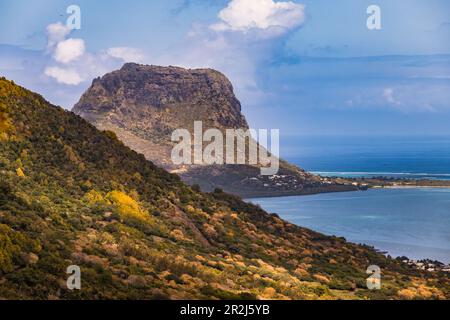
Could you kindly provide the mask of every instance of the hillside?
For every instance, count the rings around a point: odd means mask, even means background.
[[[287,223],[274,214],[268,214],[256,206],[243,202],[237,197],[221,192],[201,193],[185,185],[178,177],[159,168],[121,143],[112,132],[101,132],[80,117],[48,103],[40,96],[1,78],[0,83],[0,299],[250,299],[377,299],[450,298],[450,283],[447,274],[417,271],[398,261],[387,258],[368,247],[348,243],[342,238],[330,237]],[[380,266],[383,273],[382,290],[370,291],[365,288],[366,268],[373,263]],[[81,266],[81,291],[69,291],[66,287],[66,267],[73,264]]]
[[[171,135],[174,130],[184,128],[193,133],[194,121],[203,121],[203,130],[214,128],[224,132],[228,129],[249,129],[249,125],[241,111],[241,104],[235,96],[231,82],[220,72],[210,69],[185,69],[177,67],[167,67],[140,65],[128,62],[120,69],[96,79],[74,107],[73,112],[81,116],[102,130],[114,131],[122,142],[156,164],[180,175],[182,179],[190,185],[197,184],[206,192],[219,188],[231,193],[246,197],[303,194],[337,191],[356,190],[351,184],[326,181],[282,160],[277,177],[260,176],[260,165],[174,165],[170,157],[174,145],[171,141]]]

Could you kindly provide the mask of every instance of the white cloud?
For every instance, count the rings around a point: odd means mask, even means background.
[[[200,25],[193,27],[185,42],[176,46],[171,48],[161,57],[152,59],[152,63],[164,65],[175,65],[187,68],[213,68],[223,73],[230,79],[232,83],[238,98],[250,104],[257,104],[265,100],[264,95],[267,94],[258,88],[257,73],[261,65],[265,65],[270,59],[277,42],[274,37],[269,40],[265,38],[263,39],[252,34],[244,34],[240,32],[231,34],[227,33],[216,32]]]
[[[215,25],[194,24],[183,43],[178,43],[172,47],[161,56],[152,58],[151,63],[163,65],[176,65],[192,68],[201,68],[208,67],[216,69],[227,75],[232,82],[239,98],[245,101],[246,105],[257,106],[265,103],[268,92],[260,88],[258,72],[271,62],[274,54],[279,54],[285,38],[291,32],[303,25],[305,18],[305,6],[288,0],[276,2],[272,0],[231,0],[218,14],[218,18]],[[80,49],[77,54],[70,50],[72,56],[56,55],[58,44],[68,41],[60,37],[53,49],[55,63],[46,71],[46,75],[51,76],[61,83],[74,85],[80,81],[84,82],[117,68],[121,62],[129,62],[150,63],[147,55],[139,49],[130,47],[113,47],[99,53],[92,54],[87,51],[82,54]],[[65,32],[61,32],[65,37],[69,37]]]
[[[383,91],[383,98],[389,103],[395,105],[400,105],[400,102],[396,100],[396,99],[394,96],[394,89],[392,88],[385,88]]]
[[[66,64],[79,58],[84,54],[85,50],[85,45],[84,40],[80,39],[75,39],[72,38],[59,42],[56,46],[53,56],[56,61],[62,63]]]
[[[44,72],[45,74],[46,75],[55,79],[60,83],[70,85],[76,85],[80,84],[83,80],[82,78],[75,69],[71,68],[62,68],[54,66],[55,67],[47,67]]]
[[[218,14],[218,21],[211,25],[193,24],[191,29],[187,35],[185,42],[173,47],[160,59],[153,59],[153,63],[177,65],[190,68],[200,68],[209,67],[223,72],[231,81],[239,98],[248,106],[259,106],[265,103],[270,93],[260,87],[259,72],[271,62],[275,54],[280,54],[284,44],[285,37],[305,23],[305,6],[290,1],[278,2],[271,0],[231,0]]]
[[[118,58],[125,60],[129,59],[133,60],[144,57],[139,50],[127,47],[117,48],[93,54],[86,51],[86,46],[83,39],[65,38],[70,34],[70,30],[64,25],[60,23],[48,25],[47,30],[48,44],[47,48],[48,52],[52,54],[53,62],[44,69],[44,75],[54,79],[61,84],[72,86],[76,86],[118,68],[122,63]]]
[[[47,48],[50,49],[52,48],[58,43],[66,38],[66,36],[70,34],[70,28],[60,22],[56,23],[54,23],[47,26],[46,30],[47,34]]]
[[[272,28],[281,29],[281,31],[286,31],[291,30],[300,26],[305,22],[305,6],[302,4],[297,4],[293,2],[276,2],[272,0],[232,0],[227,7],[220,11],[219,16],[220,22],[211,26],[212,29],[218,31],[247,31],[251,29],[268,29]]]
[[[135,62],[137,63],[141,62],[145,59],[145,55],[140,49],[129,47],[113,47],[115,48],[110,48],[107,50],[107,54],[112,57],[115,58],[121,59],[125,62]]]

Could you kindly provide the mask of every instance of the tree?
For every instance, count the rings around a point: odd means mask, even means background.
[[[8,109],[7,105],[1,102],[0,103],[0,135],[2,135],[6,133],[10,130],[11,126],[11,124],[7,112],[8,114]]]

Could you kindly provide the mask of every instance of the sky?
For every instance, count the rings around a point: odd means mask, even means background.
[[[342,0],[338,1],[312,0],[277,1],[271,0],[127,0],[78,0],[0,0],[0,74],[42,95],[53,103],[70,110],[95,77],[120,68],[126,62],[161,65],[175,65],[190,68],[213,67],[229,77],[242,104],[244,113],[252,128],[280,129],[282,135],[450,135],[450,2],[446,0]],[[373,4],[380,9],[380,29],[369,29],[367,23],[373,13],[366,11]],[[70,20],[73,11],[66,13],[71,4],[80,7],[80,19]],[[66,23],[80,21],[79,29],[71,29]]]

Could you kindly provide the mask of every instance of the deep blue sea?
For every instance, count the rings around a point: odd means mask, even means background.
[[[290,197],[250,199],[253,203],[258,203],[267,211],[277,213],[283,218],[293,223],[330,235],[342,236],[353,242],[369,244],[394,256],[407,256],[413,259],[431,258],[450,264],[450,189],[440,188],[412,188],[410,189],[375,189],[367,191]],[[332,176],[390,176],[423,179],[450,179],[450,137],[389,137],[377,138],[363,137],[359,138],[339,137],[309,137],[282,141],[281,150],[284,158],[310,171]]]
[[[282,157],[291,162],[309,171],[324,175],[353,177],[358,176],[388,176],[397,178],[440,179],[450,179],[450,137],[366,137],[352,137],[338,136],[336,137],[286,137],[282,139],[280,148]]]

